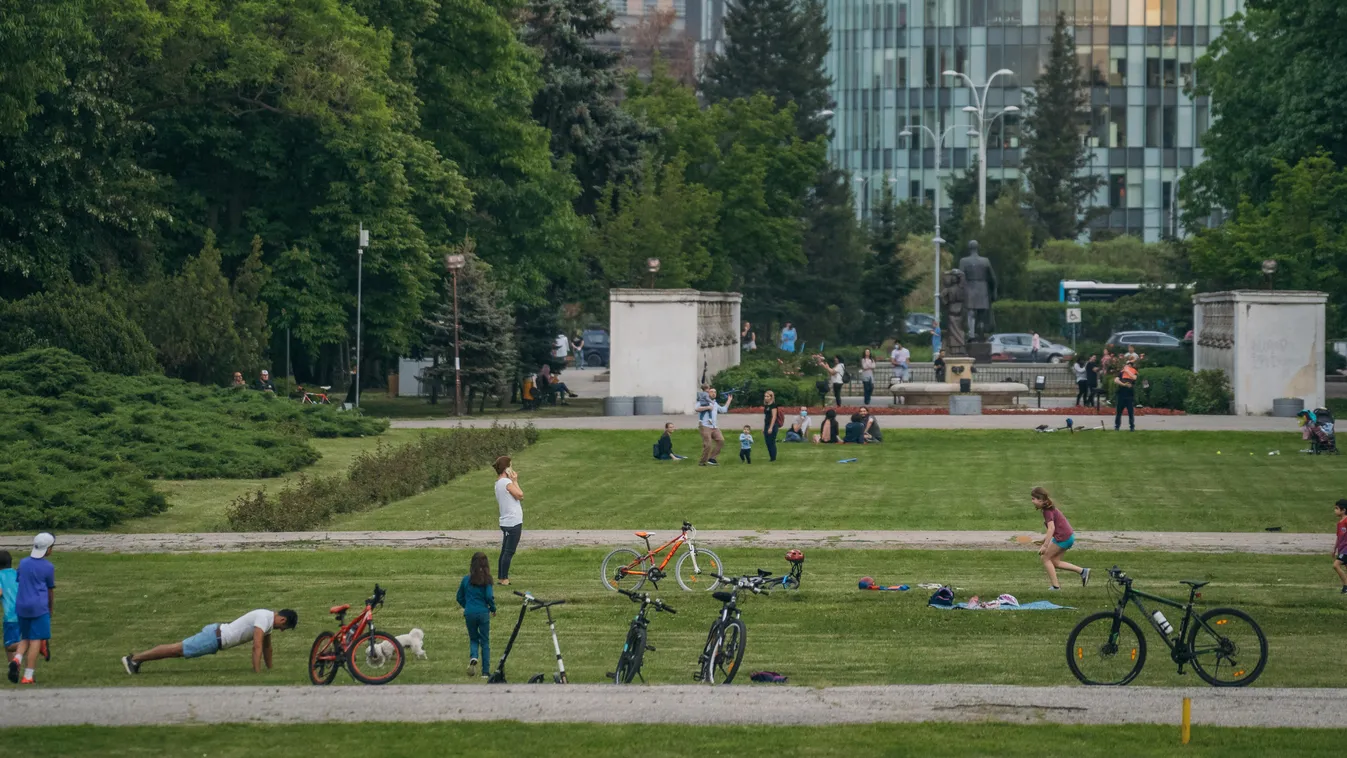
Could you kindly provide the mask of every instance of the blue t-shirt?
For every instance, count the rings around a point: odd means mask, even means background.
[[[54,567],[46,558],[37,559],[29,557],[21,560],[18,569],[18,587],[15,612],[19,618],[37,618],[49,613],[49,590],[55,588]]]
[[[747,450],[752,448],[753,443],[753,438],[751,434],[745,433],[741,433],[740,437],[741,449]]]
[[[781,339],[780,346],[783,351],[793,352],[797,336],[797,330],[793,329],[783,330],[781,334]]]
[[[471,584],[469,575],[465,575],[462,579],[456,597],[458,604],[463,607],[465,615],[479,615],[495,612],[494,591],[491,585],[480,586]]]
[[[17,623],[17,615],[15,611],[18,587],[16,570],[12,568],[0,570],[0,603],[3,607],[3,621],[7,623]]]

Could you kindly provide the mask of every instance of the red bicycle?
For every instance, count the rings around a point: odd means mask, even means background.
[[[330,611],[339,625],[338,632],[322,631],[315,640],[310,652],[309,675],[314,685],[326,685],[331,683],[340,669],[345,667],[354,679],[363,683],[376,685],[389,683],[399,675],[405,663],[405,650],[393,635],[374,629],[374,610],[383,604],[385,591],[376,584],[373,596],[365,601],[365,609],[348,624],[343,624],[349,604],[332,607]]]

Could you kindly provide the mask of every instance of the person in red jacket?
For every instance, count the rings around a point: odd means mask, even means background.
[[[1334,561],[1333,565],[1342,582],[1341,594],[1347,595],[1347,558],[1347,499],[1340,499],[1335,505],[1335,514],[1339,519],[1336,526],[1336,539],[1334,551]]]

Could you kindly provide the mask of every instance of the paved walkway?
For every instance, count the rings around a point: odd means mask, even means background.
[[[1033,687],[994,685],[888,685],[820,689],[737,684],[726,687],[577,685],[417,685],[308,687],[151,687],[28,689],[8,691],[0,714],[0,727],[71,725],[85,724],[114,726],[237,723],[419,722],[511,720],[526,722],[812,725],[940,721],[1090,724],[1179,724],[1183,696],[1192,696],[1192,723],[1204,726],[1341,728],[1347,705],[1347,689],[1249,689]]]
[[[1001,429],[1031,431],[1040,424],[1063,425],[1064,415],[1059,411],[1045,409],[1040,413],[1012,415],[951,416],[947,415],[888,415],[879,417],[883,429]],[[1296,419],[1253,416],[1143,416],[1137,418],[1138,430],[1143,431],[1244,431],[1298,433]],[[545,418],[532,419],[531,424],[540,429],[655,430],[661,430],[667,421],[683,429],[695,429],[697,422],[695,415],[662,415],[658,416],[640,416]],[[391,421],[392,428],[441,428],[489,426],[493,423],[509,423],[509,417],[497,417],[482,419],[408,419]],[[1097,425],[1102,418],[1111,431],[1112,420],[1110,416],[1072,416],[1078,426]],[[732,419],[743,418],[756,426],[762,415],[732,415]],[[1287,437],[1286,454],[1298,448],[1298,439]]]
[[[166,534],[97,534],[60,536],[57,547],[62,551],[120,553],[222,552],[248,550],[291,550],[369,547],[406,549],[425,548],[486,548],[499,546],[499,531],[335,531],[323,532]],[[1038,534],[1004,531],[892,531],[699,530],[697,542],[708,547],[1004,550],[1029,549]],[[1333,544],[1333,534],[1269,532],[1237,533],[1195,532],[1076,532],[1077,544],[1093,549],[1121,551],[1145,550],[1193,553],[1217,553],[1240,552],[1285,555],[1329,554]],[[638,541],[630,530],[525,530],[524,548],[637,546]],[[32,545],[30,536],[0,536],[0,548],[24,551]]]

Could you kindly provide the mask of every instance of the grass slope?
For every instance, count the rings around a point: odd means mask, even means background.
[[[467,640],[454,593],[471,557],[467,551],[352,550],[181,555],[55,554],[58,582],[53,661],[40,667],[39,682],[45,686],[272,684],[306,684],[306,655],[316,633],[335,627],[326,611],[333,604],[362,602],[377,581],[389,591],[378,625],[400,634],[415,626],[425,629],[428,660],[409,660],[400,683],[466,682]],[[1102,581],[1067,587],[1050,598],[1079,610],[1044,612],[939,611],[925,607],[929,592],[861,592],[856,578],[867,574],[885,583],[944,582],[987,598],[1007,591],[1024,601],[1047,599],[1046,580],[1033,552],[810,550],[802,591],[743,600],[749,642],[744,667],[782,672],[800,686],[959,682],[1046,685],[1074,683],[1064,660],[1065,637],[1080,618],[1111,603]],[[1100,569],[1118,563],[1137,579],[1138,588],[1178,598],[1181,578],[1212,579],[1202,602],[1207,606],[1235,605],[1251,613],[1270,638],[1270,661],[1257,686],[1341,686],[1341,618],[1347,599],[1339,594],[1327,558],[1094,552],[1080,550],[1071,557]],[[635,605],[599,585],[600,550],[530,550],[527,531],[513,571],[514,587],[568,602],[556,614],[566,666],[575,682],[600,682],[615,662]],[[276,634],[276,670],[253,675],[245,648],[198,660],[149,663],[136,678],[125,675],[118,656],[192,634],[205,623],[228,621],[256,607],[294,607],[300,614],[299,630]],[[705,634],[720,605],[706,593],[682,593],[671,579],[658,593],[680,612],[653,619],[645,675],[650,683],[689,683]],[[519,636],[508,669],[512,682],[556,667],[544,619],[532,613]],[[1136,683],[1156,686],[1202,685],[1195,675],[1178,676],[1152,633],[1150,661]],[[733,572],[785,569],[781,550],[725,549],[721,556]],[[500,656],[518,612],[515,598],[498,587],[499,614],[492,624],[493,656]]]
[[[751,467],[737,461],[737,433],[722,455],[720,468],[698,468],[695,460],[659,463],[649,458],[653,432],[551,431],[514,459],[525,494],[526,529],[673,528],[684,518],[705,529],[1042,529],[1027,497],[1031,486],[1046,485],[1076,528],[1175,531],[1258,531],[1273,525],[1294,532],[1328,532],[1333,526],[1331,504],[1347,491],[1347,470],[1337,459],[1296,455],[1299,437],[1251,433],[1190,432],[1054,434],[1008,431],[889,430],[883,445],[832,447],[782,443],[778,462],[770,464],[759,439]],[[333,529],[495,529],[497,514],[491,492],[492,471],[478,471],[442,488],[375,511],[338,520]],[[694,431],[676,432],[675,450],[696,457],[700,448]],[[858,457],[858,463],[838,464],[838,459]]]
[[[214,758],[251,758],[261,754],[304,755],[368,754],[391,758],[449,754],[510,758],[521,755],[578,756],[633,754],[653,757],[699,755],[844,756],[854,758],[873,756],[1040,756],[1045,755],[1102,756],[1134,756],[1206,756],[1312,756],[1338,753],[1346,732],[1342,730],[1194,728],[1191,744],[1180,747],[1177,728],[1151,725],[1106,727],[1041,724],[898,724],[815,727],[777,727],[661,725],[529,724],[513,722],[488,723],[252,725],[111,728],[89,727],[10,729],[4,735],[7,750],[32,758],[78,754],[117,757],[208,755]]]

